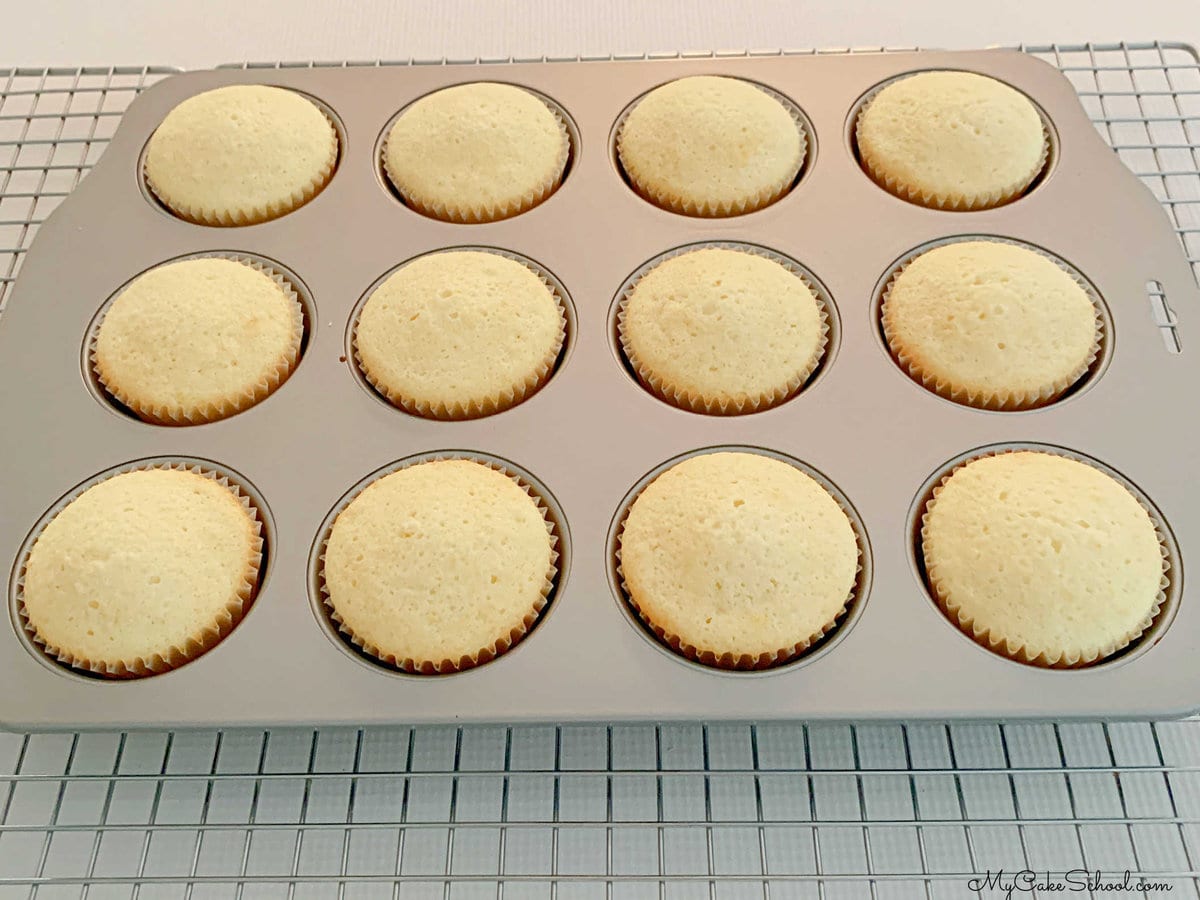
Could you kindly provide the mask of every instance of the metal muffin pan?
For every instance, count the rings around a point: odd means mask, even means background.
[[[325,69],[220,70],[181,74],[158,83],[133,102],[101,162],[41,228],[0,326],[0,408],[6,465],[0,479],[0,558],[9,569],[10,624],[0,628],[0,723],[14,729],[606,719],[1147,717],[1177,715],[1200,708],[1200,603],[1189,586],[1189,553],[1200,546],[1200,441],[1188,386],[1200,383],[1190,324],[1200,297],[1175,236],[1155,199],[1102,142],[1066,79],[1049,65],[1015,51],[983,51]],[[912,515],[933,476],[978,447],[1032,444],[1061,448],[1110,466],[1153,503],[1174,543],[1170,608],[1146,640],[1110,663],[1073,672],[1021,666],[985,651],[951,627],[928,596],[913,555]],[[809,659],[763,673],[711,670],[662,650],[621,606],[612,582],[611,534],[636,485],[668,460],[699,450],[732,446],[758,448],[798,460],[839,488],[861,521],[870,576],[851,616]],[[313,559],[327,515],[364,477],[409,457],[455,453],[502,460],[535,479],[556,502],[570,546],[550,609],[524,642],[491,663],[445,677],[389,672],[337,647],[314,596]],[[206,655],[167,674],[122,682],[87,678],[46,662],[19,632],[14,592],[21,549],[48,508],[97,473],[152,457],[203,460],[237,476],[262,504],[270,552],[258,597],[234,632]],[[1024,241],[1069,263],[1095,286],[1111,319],[1103,365],[1084,389],[1044,409],[1014,413],[984,412],[942,400],[899,371],[879,339],[876,312],[880,281],[897,261],[924,244],[967,235],[991,235]],[[458,246],[490,247],[528,257],[562,283],[575,313],[571,339],[551,381],[513,410],[471,421],[435,422],[392,409],[355,378],[345,339],[353,310],[380,276],[418,254]],[[612,335],[611,312],[621,286],[648,261],[675,248],[703,242],[741,242],[796,259],[827,289],[839,329],[818,378],[789,402],[749,416],[703,416],[671,407],[641,388],[625,369]],[[166,260],[213,251],[268,259],[294,274],[312,316],[304,357],[287,381],[261,404],[225,420],[180,429],[149,425],[105,407],[82,367],[81,347],[96,313],[128,279]],[[850,136],[855,103],[889,77],[927,69],[964,69],[997,77],[1032,97],[1050,124],[1054,147],[1048,171],[1027,195],[994,211],[950,212],[921,208],[885,193],[857,165]],[[275,221],[233,229],[193,225],[165,213],[142,187],[139,160],[153,129],[176,103],[200,91],[232,83],[269,83],[301,91],[325,103],[343,129],[340,165],[328,186],[306,206]],[[794,190],[762,211],[724,219],[691,218],[655,208],[627,187],[612,157],[613,127],[630,102],[658,84],[691,74],[726,74],[761,83],[796,102],[811,125],[809,158]],[[577,135],[570,170],[559,190],[533,210],[493,224],[465,225],[435,221],[403,206],[381,180],[377,151],[384,128],[398,110],[432,90],[477,79],[513,82],[552,98],[568,115]],[[1167,352],[1146,283],[1155,281],[1174,308],[1180,353]]]

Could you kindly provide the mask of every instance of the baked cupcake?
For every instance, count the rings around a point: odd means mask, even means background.
[[[620,164],[636,191],[655,205],[682,214],[706,217],[721,217],[748,213],[773,203],[792,187],[806,158],[807,140],[794,112],[767,90],[740,79],[716,76],[693,76],[672,81],[651,91],[638,101],[620,126],[615,140]]]
[[[416,415],[439,419],[475,418],[504,410],[528,397],[549,379],[565,340],[566,318],[555,290],[528,265],[491,251],[450,251],[423,255],[403,265],[373,291],[361,310],[354,332],[354,357],[367,380],[392,403]]]
[[[149,468],[118,474],[88,488],[54,516],[37,538],[24,565],[19,597],[21,617],[32,639],[63,664],[111,677],[145,676],[175,668],[207,651],[233,629],[252,600],[263,558],[259,519],[246,498],[224,480],[195,469]]]
[[[1021,451],[977,458],[954,470],[936,489],[923,514],[921,536],[924,564],[935,599],[952,622],[979,643],[997,653],[1022,662],[1049,667],[1081,667],[1104,659],[1123,649],[1150,627],[1164,600],[1166,556],[1159,533],[1146,510],[1122,484],[1092,465],[1044,452]]]
[[[330,180],[337,162],[339,147],[336,131],[324,112],[308,99],[293,91],[261,85],[232,85],[197,94],[175,107],[153,133],[146,150],[144,172],[149,187],[164,205],[181,218],[200,224],[229,226],[253,224],[283,216],[314,198]]]
[[[863,166],[875,181],[890,192],[915,204],[949,210],[978,210],[1002,205],[1021,195],[1045,168],[1049,148],[1045,126],[1036,108],[1022,93],[993,78],[962,71],[922,72],[891,82],[869,99],[856,121],[856,140]]]
[[[762,455],[744,452],[716,452],[688,458],[663,472],[642,491],[631,507],[619,534],[620,575],[629,602],[656,635],[679,653],[709,665],[740,669],[764,668],[796,658],[836,626],[855,592],[860,552],[854,528],[843,509],[824,487],[793,465]]]
[[[508,650],[527,633],[545,606],[556,576],[556,538],[540,502],[516,478],[481,463],[459,458],[412,464],[371,483],[337,515],[326,545],[322,570],[325,600],[339,629],[363,652],[402,670],[427,674],[451,672],[481,664]]]
[[[804,279],[795,270],[765,255],[748,250],[706,247],[667,258],[635,282],[622,300],[617,318],[621,347],[640,381],[657,396],[681,408],[708,414],[737,414],[764,410],[796,394],[817,367],[825,350],[828,328],[826,311]]]
[[[541,203],[560,185],[569,158],[570,140],[562,119],[544,100],[524,89],[505,84],[478,82],[445,88],[416,101],[401,113],[387,134],[383,152],[383,166],[388,179],[408,205],[428,216],[458,223],[489,222],[517,215]]]
[[[1003,410],[1031,409],[1054,401],[1084,377],[1099,354],[1103,323],[1094,299],[1072,275],[1045,255],[1007,242],[982,240],[957,242],[930,249],[904,266],[888,285],[881,308],[883,330],[892,355],[912,378],[943,397],[979,408]]]
[[[281,277],[249,262],[213,257],[166,263],[141,274],[120,292],[104,315],[94,337],[90,356],[98,381],[112,397],[146,421],[166,425],[200,424],[229,416],[263,400],[285,380],[298,362],[303,334],[303,316],[295,293]]]

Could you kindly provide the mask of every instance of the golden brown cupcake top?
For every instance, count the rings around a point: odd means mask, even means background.
[[[636,191],[658,206],[682,214],[706,217],[723,217],[751,212],[776,201],[792,187],[807,154],[807,142],[799,123],[785,104],[758,86],[734,77],[692,76],[670,82],[647,93],[629,112],[616,136],[619,161]]]
[[[713,414],[745,413],[766,409],[796,394],[818,365],[824,352],[828,328],[825,310],[803,277],[776,260],[749,250],[707,247],[666,258],[638,280],[628,292],[619,312],[620,339],[626,355],[640,380],[662,399],[691,411]]]
[[[520,483],[504,472],[469,459],[435,460],[405,467],[370,484],[339,514],[330,533],[324,557],[325,597],[341,630],[367,653],[404,670],[426,673],[454,671],[488,661],[520,640],[544,607],[556,574],[555,539],[543,508]]]
[[[152,192],[176,215],[199,224],[233,226],[254,224],[282,216],[313,199],[331,179],[339,152],[336,130],[321,109],[302,95],[286,89],[261,85],[234,85],[207,91],[186,99],[171,111],[150,138],[145,159],[145,175]]]
[[[929,580],[939,604],[962,630],[991,650],[1024,662],[1053,667],[1085,666],[1114,654],[1147,630],[1165,599],[1164,548],[1151,517],[1129,490],[1109,475],[1086,463],[1043,452],[1017,451],[974,459],[952,473],[936,490],[922,521],[922,552]]]
[[[303,318],[300,305],[290,286],[258,265],[225,258],[201,258],[162,264],[137,277],[116,297],[100,323],[92,350],[92,362],[99,381],[112,397],[146,421],[170,425],[200,424],[229,416],[263,400],[287,378],[298,362],[303,335]]]
[[[445,88],[421,98],[401,113],[387,135],[383,159],[386,175],[408,205],[431,217],[459,223],[489,222],[517,215],[544,201],[560,184],[569,158],[570,140],[564,123],[545,101],[527,90],[508,84],[478,82]]]
[[[760,668],[793,659],[832,629],[850,602],[857,578],[859,550],[853,525],[837,501],[812,477],[784,461],[749,452],[715,452],[688,458],[663,472],[643,490],[631,507],[620,534],[621,577],[632,605],[660,638],[689,657],[727,668]]]
[[[1038,407],[1058,398],[1085,375],[1100,351],[1101,323],[1097,306],[1079,281],[1061,266],[1037,251],[1002,241],[958,241],[929,250],[905,265],[889,285],[882,306],[882,322],[888,345],[902,367],[917,381],[946,398],[985,409],[1017,410]]]
[[[107,675],[144,675],[171,669],[204,652],[234,627],[252,596],[263,557],[259,523],[242,496],[214,478],[190,470],[155,468],[117,474],[85,490],[55,516],[35,540],[25,567],[21,597],[21,611],[34,638],[51,655],[69,665]]]
[[[410,261],[391,275],[368,297],[356,325],[354,341],[357,360],[367,380],[397,406],[419,415],[441,419],[475,418],[508,409],[536,391],[550,376],[565,341],[566,318],[555,292],[541,276],[523,263],[497,253],[480,251],[452,251],[429,254]]]
[[[995,79],[969,72],[939,71],[914,74],[889,83],[867,102],[856,122],[856,140],[864,167],[876,182],[899,197],[924,206],[955,210],[976,210],[1002,205],[1022,194],[1044,169],[1048,151],[1046,132],[1037,109],[1022,93]]]

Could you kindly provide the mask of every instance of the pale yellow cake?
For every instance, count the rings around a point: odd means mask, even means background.
[[[689,458],[664,471],[635,499],[620,533],[620,572],[631,605],[662,640],[681,653],[705,663],[728,668],[761,668],[793,659],[832,629],[846,610],[855,589],[860,553],[855,532],[844,510],[818,482],[791,464],[747,452],[716,452]]]
[[[544,608],[556,574],[556,541],[541,506],[513,477],[480,463],[466,460],[438,460],[405,467],[372,483],[337,516],[325,550],[323,572],[326,600],[340,629],[365,652],[400,669],[426,674],[453,671],[486,662],[508,649],[523,637]]]
[[[403,111],[387,134],[382,160],[387,177],[407,204],[427,215],[452,222],[473,223],[493,221],[522,213],[545,200],[561,183],[569,157],[570,141],[564,122],[547,103],[529,91],[507,84],[480,82],[449,87],[423,97]]]
[[[915,258],[898,273],[886,293],[881,312],[885,337],[894,356],[911,377],[942,396],[975,407],[1006,410],[1028,409],[1054,401],[1085,375],[1100,350],[1101,328],[1097,308],[1087,291],[1067,271],[1046,256],[1027,248],[999,241],[963,241],[937,247]]]
[[[441,419],[463,419],[492,414],[516,405],[539,388],[550,376],[565,340],[566,319],[553,289],[527,265],[496,253],[480,251],[449,251],[420,256],[394,272],[370,296],[363,307],[353,335],[356,359],[367,380],[393,403],[414,414]]]
[[[667,83],[647,93],[628,114],[616,136],[619,161],[636,192],[662,208],[691,216],[718,217],[744,214],[773,203],[789,190],[806,159],[807,141],[793,113],[781,102],[758,86],[736,78],[695,75]]]
[[[922,520],[922,550],[929,583],[940,606],[963,631],[990,650],[1023,662],[1050,667],[1084,666],[1105,659],[1128,645],[1150,626],[1163,601],[1166,582],[1162,542],[1148,513],[1122,484],[1091,465],[1043,452],[1021,451],[979,458],[952,473],[935,491]]]
[[[733,414],[764,410],[796,394],[817,366],[826,347],[827,315],[806,281],[779,262],[749,251],[711,247],[690,251],[661,262],[633,285],[619,311],[619,333],[623,350],[642,383],[664,400],[691,411],[714,414]]]
[[[339,145],[336,131],[323,111],[305,97],[293,91],[262,85],[234,85],[207,91],[183,101],[169,113],[150,138],[145,157],[145,177],[153,193],[176,215],[199,224],[229,226],[253,224],[283,216],[312,199],[329,181],[337,164]]]
[[[919,73],[890,83],[868,101],[856,122],[856,140],[863,165],[876,182],[899,197],[924,206],[956,210],[983,209],[1005,204],[1023,193],[1044,169],[1048,152],[1046,131],[1037,109],[1022,93],[995,79],[968,72],[940,71]]]
[[[1070,273],[1043,254],[1001,241],[956,241],[921,254],[897,274],[884,295],[881,311],[884,335],[896,360],[913,379],[950,400],[985,409],[1031,409],[1054,401],[1083,378],[1099,354],[1102,321],[1090,295]]]
[[[20,601],[27,629],[48,654],[69,665],[113,677],[143,676],[176,667],[208,650],[235,627],[252,598],[263,557],[259,522],[243,497],[225,483],[191,470],[159,468],[125,472],[90,487],[59,512],[38,536],[26,563]]]
[[[263,400],[289,376],[299,357],[303,333],[302,309],[290,287],[248,263],[222,258],[202,258],[163,264],[137,277],[116,297],[100,323],[91,357],[97,378],[109,394],[146,421],[170,425],[197,424],[229,416]]]

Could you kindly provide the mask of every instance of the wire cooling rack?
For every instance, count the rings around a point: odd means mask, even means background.
[[[1004,896],[1006,888],[971,881],[1002,868],[1019,896],[1084,895],[1077,887],[1101,869],[1104,883],[1136,890],[1097,896],[1200,898],[1200,720],[1167,723],[737,724],[495,726],[152,733],[0,734],[0,898],[141,898],[411,898],[525,900],[761,900]],[[0,311],[37,227],[99,157],[131,98],[172,69],[146,68],[0,70]],[[1025,47],[1066,72],[1103,137],[1161,200],[1200,281],[1200,61],[1191,47],[1156,43]],[[1027,892],[1031,881],[1059,886]]]

